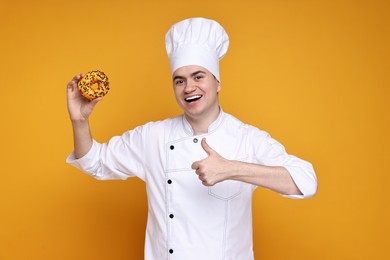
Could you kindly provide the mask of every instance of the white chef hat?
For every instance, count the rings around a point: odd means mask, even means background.
[[[229,39],[227,34],[224,29],[220,24],[213,20],[202,18],[190,18],[174,24],[166,34],[165,40],[166,48],[170,64],[170,69],[172,74],[180,67],[191,65],[196,65],[204,67],[208,70],[220,81],[219,68],[219,60],[221,60],[227,52],[229,44]]]

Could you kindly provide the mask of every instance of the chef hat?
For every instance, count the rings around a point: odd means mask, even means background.
[[[208,70],[220,81],[219,68],[219,61],[223,58],[227,51],[229,44],[229,38],[223,27],[215,21],[203,18],[190,18],[174,24],[166,34],[165,40],[166,48],[170,64],[170,69],[172,74],[179,68],[190,65],[196,65],[204,67]]]

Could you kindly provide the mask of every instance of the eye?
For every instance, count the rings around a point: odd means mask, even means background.
[[[180,85],[184,84],[184,80],[176,80],[175,83],[175,85]]]
[[[203,77],[203,75],[197,75],[196,77],[195,75],[195,80],[198,81],[202,79]]]

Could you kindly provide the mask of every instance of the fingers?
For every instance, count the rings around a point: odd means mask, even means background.
[[[84,77],[85,73],[82,73],[75,75],[69,83],[68,82],[67,89],[70,90],[74,90],[81,78]]]
[[[205,173],[203,168],[201,164],[203,162],[201,161],[196,161],[198,162],[194,162],[191,167],[195,170],[195,174],[198,175],[198,179],[202,182],[202,184],[206,186],[211,186],[215,184],[211,182],[207,176],[207,174]]]
[[[193,170],[197,170],[199,167],[199,162],[198,161],[194,161],[196,162],[192,163],[191,167]]]
[[[205,174],[204,174],[198,169],[196,169],[195,172],[196,175],[198,175],[198,179],[203,183],[207,183],[206,179],[205,178]]]
[[[198,178],[204,186],[212,186],[216,184],[217,183],[213,181],[202,174],[197,173],[198,177]]]

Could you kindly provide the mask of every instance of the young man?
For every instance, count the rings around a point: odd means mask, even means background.
[[[225,31],[217,22],[202,18],[191,18],[173,25],[166,35],[166,46],[171,68],[174,92],[177,102],[184,112],[181,116],[147,124],[126,132],[121,136],[113,137],[108,143],[100,144],[93,140],[89,129],[88,118],[99,99],[89,102],[82,97],[77,89],[77,83],[83,75],[76,75],[68,85],[68,108],[73,127],[75,151],[68,157],[67,162],[100,180],[115,179],[126,179],[132,176],[137,176],[146,182],[149,209],[145,245],[145,260],[175,259],[214,260],[218,259],[245,260],[254,259],[252,239],[252,218],[251,207],[253,191],[259,186],[269,189],[291,198],[304,198],[314,196],[317,188],[317,180],[311,164],[287,153],[282,145],[273,139],[265,132],[241,122],[232,116],[223,112],[219,105],[218,96],[221,89],[219,71],[219,60],[225,55],[230,41]]]

